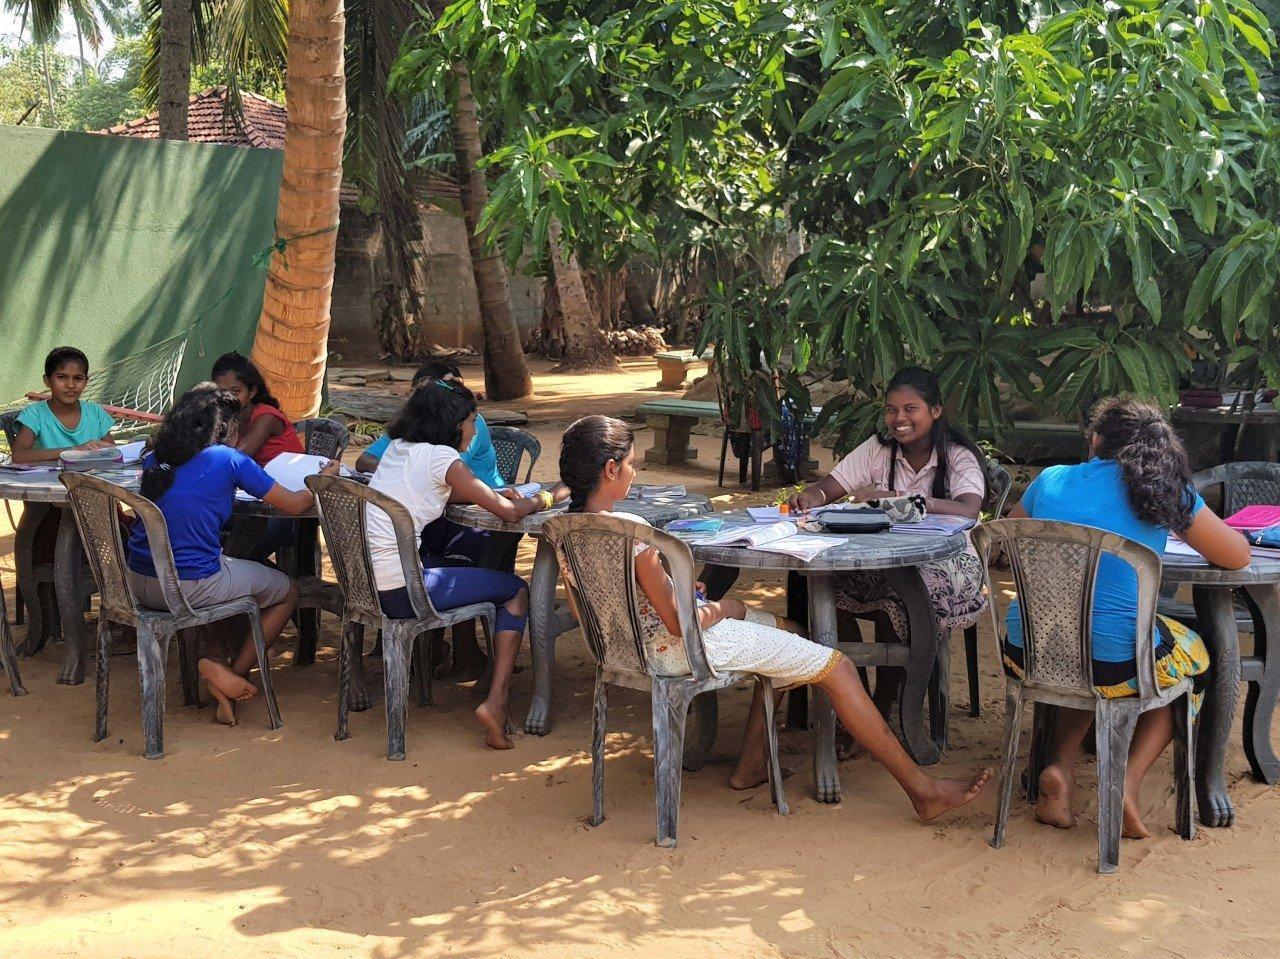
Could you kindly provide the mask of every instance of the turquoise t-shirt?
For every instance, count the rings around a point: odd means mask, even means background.
[[[482,416],[477,413],[475,421],[475,432],[472,442],[460,458],[478,479],[491,488],[497,489],[509,485],[498,471],[496,455],[490,431]],[[366,453],[380,459],[391,442],[390,437],[385,432],[366,449]]]
[[[1170,530],[1139,519],[1129,502],[1120,465],[1114,460],[1092,459],[1085,463],[1051,467],[1043,471],[1028,488],[1020,503],[1031,518],[1069,522],[1098,528],[1132,539],[1162,555]],[[1134,658],[1133,642],[1136,628],[1137,578],[1132,566],[1113,555],[1102,555],[1095,585],[1093,616],[1092,654],[1095,660],[1106,662],[1125,662]],[[1016,599],[1010,607],[1006,621],[1009,643],[1020,648],[1023,642],[1019,605]],[[1191,502],[1193,517],[1206,503],[1189,485],[1186,494]]]
[[[48,400],[30,404],[20,411],[16,421],[31,430],[35,436],[34,449],[45,450],[79,446],[84,443],[104,438],[114,426],[114,421],[102,406],[91,401],[80,400],[81,417],[78,424],[72,431],[66,428],[49,407]]]

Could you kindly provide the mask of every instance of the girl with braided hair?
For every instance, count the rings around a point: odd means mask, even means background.
[[[1049,467],[1036,478],[1009,516],[1069,522],[1103,529],[1141,543],[1161,554],[1171,530],[1210,562],[1228,569],[1244,568],[1252,559],[1247,541],[1207,508],[1191,484],[1191,471],[1185,450],[1158,405],[1136,397],[1122,396],[1102,400],[1093,410],[1087,429],[1090,459],[1080,464]],[[1107,699],[1137,694],[1135,636],[1137,617],[1137,579],[1134,570],[1118,557],[1103,555],[1098,568],[1092,610],[1092,677],[1099,695]],[[1040,776],[1036,819],[1063,829],[1075,824],[1072,802],[1074,773],[1094,712],[1059,709],[1051,761]],[[1123,836],[1142,839],[1149,835],[1139,811],[1139,792],[1146,773],[1171,740],[1174,726],[1169,707],[1143,713],[1135,729],[1125,776]],[[1152,638],[1158,684],[1166,688],[1189,676],[1193,681],[1192,708],[1197,708],[1209,657],[1198,634],[1177,621],[1159,615]],[[1003,646],[1005,670],[1015,676],[1022,676],[1023,641],[1020,605],[1015,599],[1006,618],[1007,638]]]

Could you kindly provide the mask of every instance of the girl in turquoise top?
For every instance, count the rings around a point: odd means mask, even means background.
[[[109,435],[114,424],[110,415],[99,404],[79,398],[89,383],[89,363],[84,353],[72,347],[59,347],[49,352],[44,365],[44,382],[50,393],[49,399],[27,405],[17,416],[19,428],[11,453],[14,464],[56,462],[61,453],[69,449],[93,450],[115,446]]]
[[[1061,521],[1100,528],[1137,541],[1161,554],[1172,530],[1210,562],[1229,569],[1243,568],[1251,561],[1247,542],[1212,512],[1192,487],[1187,453],[1158,406],[1130,396],[1103,400],[1094,410],[1087,431],[1091,459],[1082,464],[1047,468],[1031,485],[1009,516]],[[1107,698],[1136,695],[1137,690],[1134,639],[1136,627],[1137,579],[1132,567],[1115,557],[1105,556],[1100,561],[1095,588],[1092,627],[1093,680],[1100,695]],[[1072,803],[1075,770],[1094,713],[1063,709],[1058,711],[1052,760],[1040,776],[1036,819],[1062,829],[1075,825]],[[1145,712],[1137,723],[1125,774],[1123,836],[1142,839],[1149,835],[1139,812],[1139,793],[1144,776],[1172,739],[1173,720],[1168,708]],[[1153,642],[1158,685],[1167,687],[1191,676],[1195,690],[1208,665],[1208,654],[1198,634],[1178,622],[1159,616]],[[1015,599],[1007,618],[1008,637],[1004,647],[1005,668],[1013,675],[1021,677],[1023,640],[1020,607]]]

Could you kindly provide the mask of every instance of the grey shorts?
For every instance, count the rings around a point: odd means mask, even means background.
[[[261,609],[284,601],[292,583],[286,574],[253,561],[229,557],[224,554],[220,559],[221,567],[218,573],[210,577],[196,580],[180,580],[180,588],[192,608],[202,608],[247,597],[252,598]],[[160,580],[128,570],[130,583],[138,600],[145,606],[156,609],[166,609]]]

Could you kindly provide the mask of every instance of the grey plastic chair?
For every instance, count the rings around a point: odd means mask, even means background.
[[[273,688],[257,602],[249,597],[193,610],[182,593],[163,514],[152,501],[96,476],[65,472],[59,477],[68,490],[70,502],[100,595],[97,650],[95,743],[106,737],[112,625],[134,627],[137,637],[137,655],[141,676],[145,757],[152,760],[163,757],[163,719],[165,703],[165,669],[170,641],[181,631],[242,615],[248,618],[255,645],[270,729],[282,727]],[[134,595],[126,571],[126,556],[116,505],[128,507],[144,525],[167,609],[157,610],[142,606]],[[190,703],[195,680],[196,658],[187,641],[180,639],[180,663],[183,673],[185,700]]]
[[[1007,678],[1004,750],[992,847],[1003,846],[1018,753],[1023,703],[1091,711],[1095,716],[1098,780],[1099,873],[1111,873],[1118,867],[1127,761],[1135,725],[1143,712],[1172,705],[1175,711],[1175,779],[1178,833],[1185,839],[1194,838],[1195,822],[1193,725],[1189,696],[1192,686],[1188,678],[1162,690],[1157,683],[1152,642],[1161,569],[1160,557],[1142,544],[1096,528],[1067,523],[1028,519],[993,521],[974,530],[972,539],[985,565],[995,547],[1003,548],[1011,563],[1020,606],[1024,640],[1024,679]],[[1099,560],[1106,553],[1131,565],[1139,581],[1135,641],[1138,695],[1111,699],[1102,698],[1093,687],[1091,622],[1094,590]],[[1042,764],[1035,744],[1028,779],[1030,793]],[[992,628],[1000,628],[991,603]],[[1041,729],[1036,739],[1048,739]]]
[[[483,622],[486,638],[490,640],[497,612],[493,603],[478,603],[443,612],[435,610],[425,588],[418,550],[419,534],[407,509],[397,500],[353,480],[335,476],[314,475],[305,481],[315,496],[323,530],[343,594],[342,633],[339,649],[339,710],[336,740],[348,739],[348,699],[352,668],[362,669],[362,638],[364,626],[382,630],[387,723],[387,759],[405,760],[405,723],[411,658],[417,667],[423,700],[429,700],[432,666],[431,643],[414,643],[424,633],[441,630],[456,623],[477,619]],[[396,534],[405,581],[415,618],[394,620],[382,614],[366,538],[366,509],[380,509],[389,517]]]
[[[1280,504],[1280,463],[1254,461],[1226,463],[1197,473],[1192,477],[1192,484],[1201,495],[1216,486],[1221,486],[1223,517],[1229,516],[1249,506]],[[1176,585],[1161,589],[1158,612],[1194,628],[1199,628],[1192,604],[1176,600]],[[1259,635],[1260,613],[1245,592],[1239,590],[1235,609],[1237,626],[1240,631]]]
[[[522,459],[526,450],[529,455],[529,464],[526,470],[523,482],[529,482],[533,469],[541,454],[541,443],[530,433],[514,427],[498,426],[489,428],[496,456],[499,474],[507,484],[515,484],[519,482],[519,472]]]
[[[344,425],[332,419],[320,417],[297,421],[293,426],[303,437],[304,450],[307,454],[326,457],[331,460],[340,460],[350,441],[350,433]]]
[[[14,551],[16,578],[14,624],[19,625],[26,623],[29,606],[31,623],[23,649],[26,655],[37,653],[58,623],[57,606],[53,599],[54,579],[53,565],[49,563],[35,564],[32,553],[36,531],[50,511],[58,507],[45,503],[25,503],[22,516],[15,525]],[[0,428],[4,433],[8,447],[12,451],[19,429],[18,416],[22,410],[12,410],[0,414]]]
[[[780,815],[788,812],[782,786],[771,685],[766,677],[740,672],[713,673],[708,665],[694,608],[694,565],[688,546],[673,536],[635,521],[596,514],[575,514],[550,518],[543,526],[544,535],[555,551],[585,638],[597,665],[593,712],[592,770],[593,774],[593,826],[603,822],[604,746],[608,685],[647,691],[651,693],[657,816],[657,846],[676,846],[682,778],[682,761],[686,719],[691,701],[699,694],[728,687],[750,678],[763,685],[769,757],[768,769],[772,799]],[[634,567],[636,547],[644,545],[659,549],[674,582],[689,676],[665,676],[654,673],[641,630]]]

